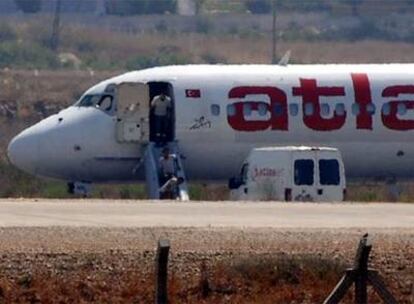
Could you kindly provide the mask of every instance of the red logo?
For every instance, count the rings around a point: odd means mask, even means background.
[[[307,128],[318,131],[332,131],[342,129],[347,119],[354,119],[355,128],[363,130],[373,130],[373,112],[369,110],[373,105],[370,81],[366,73],[351,73],[353,94],[352,99],[347,101],[355,104],[359,110],[351,116],[345,110],[341,113],[334,112],[331,118],[322,117],[320,109],[320,97],[330,97],[335,98],[346,97],[345,86],[321,86],[316,79],[299,78],[299,86],[292,87],[292,95],[300,97],[302,104],[303,113],[305,113],[305,108],[309,103],[313,109],[310,115],[303,114],[302,121]],[[234,112],[227,116],[228,124],[235,130],[249,132],[272,130],[287,131],[289,127],[288,102],[286,93],[278,87],[272,86],[243,86],[231,88],[228,94],[229,99],[233,100]],[[380,113],[383,126],[388,129],[401,131],[414,130],[414,119],[401,119],[398,113],[399,106],[403,105],[404,109],[414,110],[414,100],[393,100],[393,98],[406,94],[414,95],[414,85],[392,85],[384,88],[381,92],[382,97],[392,99],[376,104],[378,113]],[[262,119],[248,119],[245,115],[243,109],[246,105],[252,112],[265,111]],[[258,100],[253,101],[249,95],[264,95],[268,101]],[[389,107],[388,113],[380,107]],[[188,98],[187,91],[195,90],[185,90]]]

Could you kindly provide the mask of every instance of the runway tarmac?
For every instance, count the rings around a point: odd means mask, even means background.
[[[281,228],[410,228],[414,229],[414,204],[402,203],[295,203],[219,202],[192,202],[138,201],[88,200],[7,199],[0,201],[0,227],[51,227],[55,226],[72,227],[216,227],[237,227],[256,228],[260,227]]]

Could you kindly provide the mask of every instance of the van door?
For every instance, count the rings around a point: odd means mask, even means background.
[[[345,189],[345,185],[343,167],[340,161],[336,156],[331,153],[325,153],[321,152],[318,157],[319,178],[317,182],[318,183],[317,190],[317,201],[343,201],[343,190]]]
[[[117,102],[117,127],[116,134],[118,142],[124,142],[147,143],[149,140],[149,88],[147,84],[141,83],[126,82],[116,85],[115,90],[115,94]]]
[[[292,199],[294,201],[316,201],[316,189],[315,185],[316,179],[317,165],[314,158],[309,155],[307,157],[303,157],[304,155],[294,153],[293,162],[293,176]]]

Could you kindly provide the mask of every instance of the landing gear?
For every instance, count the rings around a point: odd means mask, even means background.
[[[397,182],[397,179],[394,177],[387,179],[386,182],[387,189],[388,195],[388,200],[392,202],[397,202],[399,201],[404,189],[402,184]]]
[[[79,195],[83,197],[87,197],[89,194],[91,190],[91,183],[81,182],[70,182],[68,183],[67,184],[67,190],[69,194]]]

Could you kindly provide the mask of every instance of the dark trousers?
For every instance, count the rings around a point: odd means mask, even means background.
[[[155,137],[157,142],[163,142],[166,140],[167,134],[168,119],[167,116],[155,116]]]

